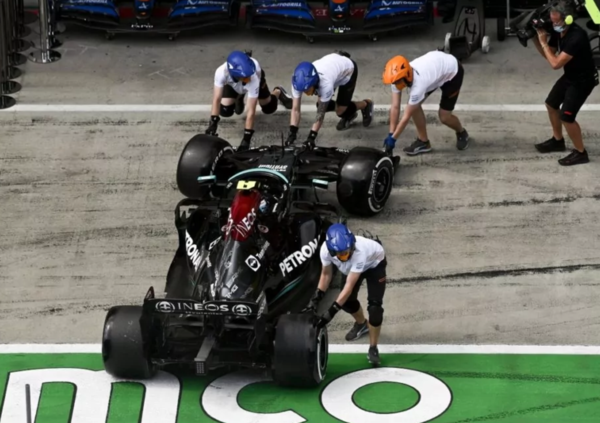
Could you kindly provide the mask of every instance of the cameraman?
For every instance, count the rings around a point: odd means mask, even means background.
[[[547,59],[553,69],[564,68],[564,74],[560,77],[551,90],[546,100],[546,104],[553,132],[553,138],[534,146],[542,153],[566,150],[565,143],[562,133],[563,124],[575,147],[572,153],[558,161],[560,165],[567,166],[586,163],[590,162],[583,142],[581,129],[575,119],[578,112],[599,81],[587,32],[577,24],[572,22],[572,12],[569,7],[563,0],[550,9],[550,17],[554,31],[548,40],[548,33],[542,28],[537,29],[538,37],[533,40],[536,47],[543,57]]]

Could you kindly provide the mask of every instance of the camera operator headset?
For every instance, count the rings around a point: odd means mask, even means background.
[[[557,81],[548,95],[546,102],[553,133],[553,137],[542,143],[535,145],[536,149],[543,153],[566,150],[565,142],[562,132],[563,124],[575,147],[569,155],[559,160],[560,165],[567,166],[585,163],[589,162],[588,154],[584,146],[581,128],[575,119],[578,112],[599,81],[587,32],[574,22],[571,5],[565,1],[561,0],[552,5],[550,9],[550,18],[553,28],[552,34],[548,34],[543,28],[537,28],[538,37],[533,40],[537,49],[555,70],[563,68],[565,72]]]

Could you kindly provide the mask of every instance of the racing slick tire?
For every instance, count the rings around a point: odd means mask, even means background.
[[[337,197],[340,205],[350,213],[361,216],[373,216],[382,211],[391,193],[394,176],[394,167],[392,159],[384,154],[384,152],[372,148],[356,147],[349,152],[347,157],[342,163],[337,183]]]
[[[327,328],[317,329],[314,324],[314,314],[285,314],[280,317],[276,327],[274,354],[272,360],[272,374],[274,382],[280,386],[300,388],[310,388],[318,386],[325,379],[328,361],[328,339]]]
[[[150,343],[148,338],[149,332],[148,322],[144,319],[142,306],[116,306],[109,309],[104,325],[102,344],[102,356],[106,372],[118,378],[145,379],[152,378],[156,372],[156,368],[150,361],[148,352]]]
[[[198,134],[188,141],[180,156],[177,168],[177,185],[180,192],[188,198],[192,199],[203,200],[208,199],[211,193],[211,187],[199,184],[197,178],[201,176],[207,176],[214,175],[219,160],[226,155],[233,154],[233,149],[230,143],[218,137],[205,134]]]

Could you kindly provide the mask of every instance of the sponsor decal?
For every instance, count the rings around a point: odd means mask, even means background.
[[[372,177],[370,186],[368,191],[368,195],[372,195],[374,190],[375,182],[376,182],[377,170],[374,169],[372,173]]]
[[[260,267],[260,263],[258,259],[254,256],[252,255],[248,257],[245,262],[251,270],[255,271],[256,272]]]
[[[167,314],[170,313],[176,313],[212,315],[232,314],[246,316],[252,313],[252,309],[249,305],[232,302],[206,302],[202,303],[194,301],[178,300],[170,300],[172,301],[162,300],[156,303],[155,310],[158,312]]]
[[[5,394],[0,419],[1,423],[21,423],[40,420],[50,412],[67,417],[71,423],[103,423],[114,420],[114,416],[129,415],[125,409],[139,410],[138,423],[175,423],[182,420],[204,422],[210,420],[225,423],[236,423],[256,421],[286,423],[310,422],[383,423],[395,422],[412,423],[424,423],[432,421],[445,414],[451,406],[460,408],[460,402],[453,404],[452,391],[443,381],[425,372],[399,367],[368,368],[355,370],[346,369],[330,382],[316,389],[303,391],[305,399],[301,402],[295,401],[273,387],[270,373],[247,370],[231,372],[217,378],[199,389],[198,381],[192,385],[189,378],[180,379],[171,373],[160,371],[150,380],[116,379],[103,370],[91,370],[70,364],[74,367],[52,368],[38,368],[23,370],[18,367],[9,372],[3,386]],[[375,412],[362,409],[354,400],[362,389],[381,383],[404,385],[414,390],[418,399],[415,404],[401,411]],[[283,410],[269,406],[253,412],[257,408],[243,400],[242,391],[246,392],[258,383],[264,396],[282,398]],[[47,386],[60,383],[72,385],[68,401],[48,396],[42,402],[42,389]],[[143,386],[143,396],[131,390],[117,390],[116,385],[126,382]],[[25,403],[26,386],[30,387],[31,396],[29,410]],[[24,357],[32,368],[41,358]],[[458,418],[473,415],[473,410],[464,410]],[[42,363],[53,360],[49,356],[41,355]],[[371,405],[377,406],[377,399],[371,394]],[[118,401],[113,401],[117,391],[121,397]]]
[[[261,233],[268,233],[269,231],[268,227],[258,224],[260,225],[257,225],[258,228]]]
[[[257,217],[256,212],[254,208],[252,208],[248,215],[242,219],[239,223],[233,226],[233,221],[231,218],[231,211],[228,220],[228,227],[237,231],[241,235],[245,237],[251,229]]]
[[[227,150],[228,151],[233,152],[233,151],[232,147],[226,147],[221,150],[220,150],[215,159],[211,167],[211,171],[210,175],[213,175],[216,169],[217,164],[218,162]]]
[[[205,0],[187,0],[186,2],[186,6],[201,6],[214,5],[223,6],[227,4],[227,1],[223,1]]]
[[[282,172],[286,172],[288,167],[288,165],[278,165],[266,164],[262,164],[257,167],[262,168],[266,168],[277,171]]]
[[[211,242],[209,245],[208,249],[209,251],[213,249],[211,248],[215,248],[213,247],[220,242],[221,238],[222,237],[218,237],[218,238]]]
[[[186,230],[186,252],[190,260],[194,266],[194,270],[197,271],[199,266],[201,262],[201,254],[190,235]]]
[[[131,25],[132,30],[133,29],[153,29],[154,27],[154,25],[150,24],[141,24],[135,23]]]
[[[246,263],[252,270],[256,272],[260,267],[260,261],[263,257],[267,250],[270,245],[271,244],[267,241],[266,240],[261,250],[256,256],[252,255],[251,255],[246,259]]]
[[[272,8],[302,8],[305,6],[304,3],[296,2],[280,2],[276,3],[272,3],[266,4],[263,7],[267,9]]]
[[[313,256],[317,248],[318,244],[318,239],[316,238],[312,241],[310,241],[308,245],[304,245],[299,251],[295,251],[283,260],[279,265],[281,272],[285,276],[291,272],[297,267]]]

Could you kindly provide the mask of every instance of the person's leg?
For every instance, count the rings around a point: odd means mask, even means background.
[[[548,95],[545,101],[545,105],[547,109],[550,122],[552,127],[553,137],[541,143],[535,144],[535,147],[539,152],[544,153],[559,151],[563,151],[566,149],[562,131],[562,125],[560,117],[560,108],[565,99],[567,88],[566,78],[563,76],[557,80]]]
[[[463,83],[464,71],[463,67],[459,63],[458,72],[453,79],[449,81],[441,87],[442,93],[438,115],[441,122],[455,131],[457,139],[456,147],[460,150],[465,150],[469,144],[469,137],[467,132],[462,125],[459,119],[453,114],[459,95]]]
[[[221,117],[231,117],[234,113],[241,114],[244,106],[243,101],[244,95],[238,93],[229,85],[225,85],[221,101],[220,113],[219,113]],[[242,109],[240,113],[238,113],[239,109],[239,101],[240,97],[242,100]]]
[[[566,166],[587,163],[589,162],[588,154],[584,146],[581,129],[576,119],[577,114],[593,90],[594,86],[590,84],[583,84],[575,86],[570,84],[567,90],[561,111],[560,118],[568,134],[572,141],[575,148],[570,155],[559,160],[559,164]]]
[[[368,296],[368,320],[370,341],[370,345],[368,357],[370,362],[375,365],[378,365],[380,361],[377,347],[382,324],[384,311],[383,306],[383,300],[386,288],[386,271],[387,261],[385,258],[380,264],[366,273]]]
[[[341,308],[353,317],[355,321],[353,326],[346,335],[345,339],[348,341],[356,340],[363,336],[368,330],[368,324],[360,303],[357,298],[364,277],[361,277],[356,284],[350,296]]]
[[[340,120],[335,128],[338,130],[343,130],[349,128],[352,122],[357,116],[357,111],[360,110],[363,116],[363,126],[367,127],[371,124],[374,105],[373,100],[367,99],[360,101],[353,101],[352,99],[357,82],[358,72],[357,64],[353,61],[354,65],[354,71],[348,83],[339,87],[336,102],[336,113]]]
[[[416,128],[417,133],[417,137],[420,141],[425,142],[429,142],[428,138],[426,126],[426,118],[422,107],[419,107],[413,114],[412,118]]]
[[[289,110],[292,108],[293,100],[282,86],[275,87],[270,93],[267,82],[264,69],[262,69],[261,84],[259,92],[259,104],[265,114],[270,114],[275,112],[278,107],[278,101],[281,101],[285,108]]]

